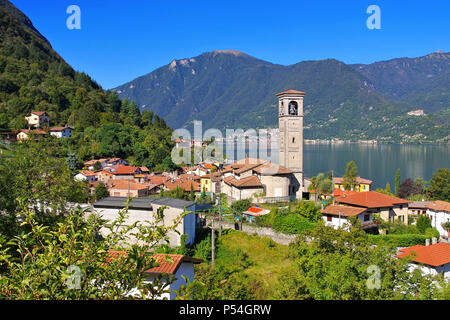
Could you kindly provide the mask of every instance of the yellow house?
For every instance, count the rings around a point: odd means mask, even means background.
[[[201,186],[200,190],[207,192],[211,192],[211,175],[209,174],[207,174],[200,177]]]
[[[365,179],[358,176],[356,179],[357,184],[355,186],[353,191],[361,192],[365,192],[370,191],[371,186],[372,182],[371,180]],[[333,182],[334,182],[335,189],[345,190],[344,185],[344,178],[340,177],[335,177]]]

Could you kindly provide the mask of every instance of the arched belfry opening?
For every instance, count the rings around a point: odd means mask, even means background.
[[[290,101],[288,109],[289,115],[292,115],[297,116],[298,114],[298,103],[295,101]]]

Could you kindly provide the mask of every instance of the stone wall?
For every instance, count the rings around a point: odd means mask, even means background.
[[[261,237],[266,237],[270,238],[277,243],[285,245],[288,245],[295,240],[296,236],[297,235],[293,235],[276,232],[276,231],[270,228],[253,226],[245,223],[243,223],[241,231],[251,235],[255,234]],[[228,222],[222,221],[222,229],[236,229],[235,224]],[[214,223],[214,228],[219,230],[219,221],[216,219]],[[206,224],[208,225],[211,223],[211,219],[208,219]],[[240,229],[240,223],[239,226]]]

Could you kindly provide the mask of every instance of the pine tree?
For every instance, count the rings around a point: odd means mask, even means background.
[[[390,184],[389,182],[386,183],[385,192],[389,194],[391,193],[391,189]]]
[[[401,181],[401,177],[400,168],[398,168],[396,172],[395,179],[395,195],[398,196],[398,194],[400,187],[401,182],[399,181]]]
[[[356,178],[358,174],[358,169],[356,164],[353,160],[347,163],[343,181],[344,188],[347,190],[354,190],[357,181]]]

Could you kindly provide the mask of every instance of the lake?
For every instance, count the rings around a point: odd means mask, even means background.
[[[333,170],[336,176],[344,176],[346,164],[353,159],[358,167],[359,176],[373,181],[372,190],[379,188],[385,188],[386,182],[390,183],[392,192],[394,189],[394,180],[396,171],[399,167],[401,171],[401,181],[410,178],[414,179],[420,177],[428,181],[432,178],[433,174],[439,168],[450,168],[450,147],[447,145],[406,145],[384,144],[367,144],[345,143],[341,144],[304,144],[304,177],[310,177]],[[261,156],[261,158],[267,159],[267,157]],[[278,152],[275,148],[273,152]],[[236,159],[241,157],[235,156]]]
[[[333,169],[336,176],[342,176],[345,172],[345,166],[349,161],[354,160],[358,167],[358,172],[361,177],[373,180],[372,190],[379,188],[384,188],[388,181],[391,186],[391,190],[394,190],[394,181],[396,170],[400,167],[401,175],[401,181],[410,178],[414,179],[420,177],[428,181],[432,178],[433,174],[439,168],[450,168],[450,147],[447,145],[395,145],[387,144],[369,145],[344,143],[346,144],[327,144],[329,145],[310,144],[304,145],[304,177],[311,177],[321,172],[325,173]]]

